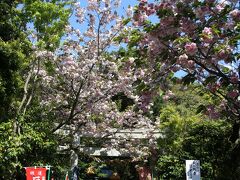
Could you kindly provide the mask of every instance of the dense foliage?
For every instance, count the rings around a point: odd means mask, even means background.
[[[0,3],[1,14],[0,25],[1,30],[0,37],[0,56],[1,60],[0,75],[0,165],[0,174],[1,178],[13,179],[17,166],[21,167],[25,166],[34,165],[58,164],[61,160],[58,160],[56,152],[57,146],[54,136],[49,133],[49,127],[53,127],[50,121],[41,117],[44,110],[39,108],[38,103],[38,97],[34,96],[35,91],[37,87],[37,77],[32,75],[32,68],[38,63],[34,52],[36,48],[46,48],[52,43],[51,49],[56,48],[55,44],[59,43],[63,31],[62,27],[66,25],[70,11],[64,8],[64,2],[50,1],[46,2],[42,1],[21,1],[7,0]],[[54,40],[46,37],[46,36],[58,37]],[[33,41],[30,37],[37,36],[37,40]],[[46,14],[47,11],[51,11],[51,14]]]
[[[234,172],[231,166],[231,160],[230,156],[231,148],[231,142],[228,140],[231,133],[231,125],[223,120],[220,119],[214,120],[205,115],[200,114],[196,114],[199,104],[209,103],[211,101],[211,96],[206,93],[203,97],[198,95],[201,89],[198,85],[182,88],[178,85],[173,88],[173,94],[171,98],[166,101],[164,106],[160,109],[160,128],[163,135],[158,141],[159,149],[159,159],[156,167],[160,177],[164,179],[181,179],[185,178],[185,160],[190,159],[198,159],[201,163],[201,177],[204,179],[224,179]]]

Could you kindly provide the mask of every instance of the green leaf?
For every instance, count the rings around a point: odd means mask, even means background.
[[[222,72],[226,74],[230,72],[230,69],[227,67],[223,67],[222,70]]]

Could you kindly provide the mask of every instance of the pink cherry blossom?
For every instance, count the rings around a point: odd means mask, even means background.
[[[224,5],[222,4],[217,4],[216,7],[216,12],[218,12],[218,13],[222,11],[224,9]]]
[[[202,32],[203,38],[202,37],[203,41],[208,43],[212,42],[213,38],[213,33],[211,28],[207,27],[205,27]]]
[[[154,28],[145,30],[146,24],[142,23],[138,23],[142,29],[138,28],[141,39],[137,47],[139,48],[141,56],[147,59],[147,66],[142,68],[147,69],[145,72],[145,83],[159,87],[159,82],[166,77],[169,72],[174,72],[178,70],[182,70],[207,89],[219,100],[226,100],[226,107],[231,107],[224,109],[232,114],[234,118],[238,119],[240,112],[239,95],[239,59],[238,55],[239,47],[238,39],[239,30],[238,26],[240,19],[240,10],[236,9],[239,5],[238,1],[224,1],[204,0],[199,3],[187,0],[182,0],[181,3],[184,3],[184,6],[179,6],[179,1],[160,1],[153,4],[146,2],[140,4],[137,11],[140,15],[144,15],[144,19],[152,20],[149,17],[152,13],[147,13],[150,7],[154,7],[155,11],[154,15],[158,17],[157,21],[148,26]],[[220,117],[218,111],[213,105],[207,109],[208,115],[214,118]],[[168,88],[163,82],[160,87],[165,90]],[[170,98],[168,94],[164,94],[164,99],[167,100]],[[165,14],[161,12],[168,12]],[[185,15],[187,11],[189,14]]]
[[[184,45],[186,53],[190,55],[194,55],[197,51],[197,47],[196,43],[190,42],[192,43],[186,43],[185,47]]]
[[[236,9],[233,10],[229,13],[233,19],[238,20],[240,20],[240,10]]]
[[[214,105],[208,105],[206,109],[205,115],[206,114],[208,116],[212,119],[218,119],[220,116],[219,111],[218,113]]]
[[[219,59],[226,59],[228,56],[228,52],[227,54],[226,50],[222,49],[218,52],[217,57],[218,55]]]
[[[239,94],[237,90],[233,90],[233,91],[228,92],[227,96],[234,99],[234,98],[238,97]]]
[[[239,81],[239,77],[235,74],[230,77],[230,81],[235,84],[237,84]]]
[[[188,60],[188,56],[185,54],[179,56],[179,60],[180,62],[187,61]]]

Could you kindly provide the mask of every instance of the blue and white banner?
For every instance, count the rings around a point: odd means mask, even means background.
[[[186,160],[186,180],[200,180],[200,161],[198,160]]]

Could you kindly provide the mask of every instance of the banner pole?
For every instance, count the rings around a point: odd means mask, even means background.
[[[48,176],[48,180],[50,180],[50,175],[51,171],[50,170],[50,166],[48,166],[48,171],[49,169]]]

